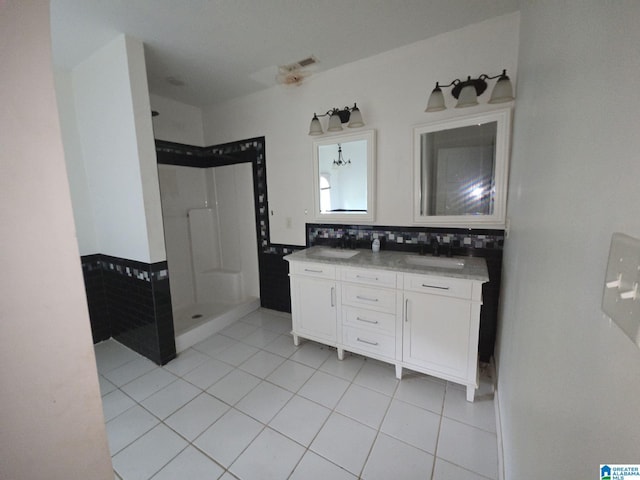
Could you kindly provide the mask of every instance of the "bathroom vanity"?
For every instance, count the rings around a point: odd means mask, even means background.
[[[485,259],[475,257],[435,257],[388,251],[374,253],[369,250],[346,250],[315,246],[283,257],[290,263],[290,276],[294,343],[298,345],[301,337],[334,347],[342,360],[345,350],[396,365],[396,377],[401,378],[403,367],[467,386],[467,401],[472,402],[477,387],[478,341],[480,310],[482,302],[482,284],[489,280]]]

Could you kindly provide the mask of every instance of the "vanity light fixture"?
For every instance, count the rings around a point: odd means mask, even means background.
[[[343,157],[341,145],[342,144],[338,143],[338,158],[333,160],[332,164],[333,168],[336,168],[344,166],[350,166],[351,164],[351,160],[349,159],[345,161]]]
[[[366,125],[363,121],[361,112],[355,103],[353,107],[345,107],[342,109],[334,108],[323,114],[317,115],[315,112],[311,121],[308,135],[314,136],[321,135],[324,133],[319,117],[329,116],[327,132],[337,132],[343,130],[342,124],[348,122],[347,128],[357,128]]]
[[[428,102],[425,112],[432,112],[441,111],[446,109],[445,101],[442,88],[454,87],[451,92],[452,96],[458,100],[455,108],[463,108],[478,105],[477,97],[483,93],[487,88],[487,84],[486,80],[498,79],[493,89],[491,97],[488,103],[493,104],[503,103],[514,100],[512,84],[504,69],[501,74],[493,76],[482,74],[478,77],[472,79],[470,76],[465,80],[456,79],[447,85],[440,85],[438,81],[430,96]]]

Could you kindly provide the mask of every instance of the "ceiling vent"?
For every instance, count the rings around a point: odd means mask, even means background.
[[[306,68],[318,63],[315,57],[311,56],[297,62],[291,64],[278,66],[279,72],[276,78],[277,82],[284,85],[300,85],[307,76],[311,75],[312,72]]]
[[[297,64],[301,67],[306,67],[314,64],[318,62],[317,61],[314,56],[311,56],[309,57],[297,62]]]

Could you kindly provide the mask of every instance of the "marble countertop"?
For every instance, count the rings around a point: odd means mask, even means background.
[[[385,250],[374,254],[370,249],[358,249],[356,254],[349,258],[338,258],[323,256],[323,252],[334,252],[329,254],[339,255],[343,254],[347,255],[355,250],[334,249],[324,246],[315,246],[303,250],[297,251],[284,257],[288,261],[297,261],[330,264],[339,266],[397,271],[407,273],[435,275],[440,276],[487,282],[489,278],[485,259],[480,257],[460,256],[452,257],[464,261],[464,267],[457,269],[417,265],[407,262],[407,257],[417,257],[416,253],[409,253]],[[427,259],[433,258],[426,254],[423,258]],[[445,257],[432,257],[436,258],[447,258]]]

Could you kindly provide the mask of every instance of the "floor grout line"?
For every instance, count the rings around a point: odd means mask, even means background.
[[[345,468],[311,449],[312,445],[333,415],[341,415],[366,427],[375,431],[375,435],[366,455],[364,462],[360,468],[357,478],[362,478],[366,466],[370,459],[376,443],[383,433],[382,428],[394,400],[405,401],[397,397],[400,386],[400,380],[396,382],[391,392],[387,393],[371,388],[368,384],[364,385],[356,381],[367,365],[367,358],[359,355],[352,355],[357,358],[364,358],[354,374],[349,374],[349,379],[330,371],[321,370],[323,366],[332,358],[331,353],[315,367],[291,358],[302,349],[307,342],[322,350],[330,347],[306,341],[291,351],[288,356],[265,349],[277,341],[283,342],[282,337],[286,337],[287,333],[271,330],[263,326],[244,321],[244,317],[226,329],[239,323],[256,328],[246,329],[249,333],[239,338],[235,338],[220,332],[211,336],[219,335],[231,342],[227,347],[220,349],[215,349],[215,355],[219,355],[224,351],[239,343],[257,350],[237,365],[230,364],[204,351],[198,349],[198,345],[208,339],[204,339],[180,354],[190,350],[206,357],[203,361],[179,374],[175,373],[164,366],[158,367],[176,377],[172,381],[138,401],[128,394],[121,388],[151,372],[157,370],[155,368],[138,376],[119,386],[110,381],[104,374],[111,372],[133,362],[139,358],[134,358],[106,372],[101,372],[102,377],[116,388],[107,394],[117,390],[136,403],[109,420],[109,423],[136,406],[140,406],[144,411],[149,413],[158,423],[119,449],[116,455],[123,451],[159,425],[163,425],[188,444],[164,464],[152,476],[156,475],[169,464],[191,446],[224,471],[223,476],[227,473],[231,474],[230,467],[239,460],[257,438],[264,433],[267,428],[300,446],[304,449],[302,454],[293,467],[287,478],[292,476],[307,454],[311,452],[328,462],[347,472]],[[262,425],[260,430],[242,449],[230,463],[228,468],[222,465],[194,443],[206,432],[232,410],[248,416]],[[303,444],[274,428],[270,426],[272,421],[297,397],[304,399],[329,410],[329,414],[322,422],[307,445]],[[220,416],[191,440],[185,437],[164,422],[169,418],[192,402],[204,393],[223,403],[227,408]],[[347,393],[354,385],[386,396],[389,400],[379,423],[376,428],[337,410]],[[263,382],[281,389],[291,394],[290,398],[272,415],[266,423],[235,407]],[[175,383],[179,379],[198,389],[198,393],[193,398],[171,411],[163,420],[140,403]],[[347,386],[331,408],[311,398],[298,394],[318,372],[343,381],[347,382]],[[206,391],[236,371],[255,377],[259,382],[232,404]],[[292,361],[314,370],[298,388],[294,391],[277,384],[268,378],[288,360]],[[232,369],[217,380],[205,389],[183,378],[211,360],[215,360],[228,366]],[[439,445],[443,422],[445,417],[444,413],[447,396],[449,389],[449,382],[433,382],[445,386],[439,413],[435,412],[423,406],[408,402],[411,405],[439,416],[435,447],[433,454],[404,440],[391,437],[405,445],[415,448],[433,456],[433,461],[429,478],[434,478]],[[262,377],[242,369],[241,366],[260,353],[280,356],[283,360],[275,368]],[[269,336],[275,335],[272,340],[260,346],[242,341],[260,330],[269,332]],[[457,419],[447,416],[446,418],[483,431],[489,433],[495,433]],[[478,475],[478,473],[449,461],[446,462]],[[378,363],[385,363],[371,359],[371,365]],[[109,357],[114,354],[110,353],[104,356]],[[330,349],[333,355],[336,349]],[[238,327],[239,332],[245,327]]]

